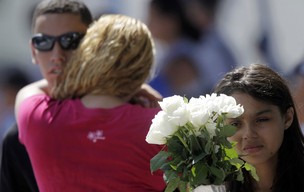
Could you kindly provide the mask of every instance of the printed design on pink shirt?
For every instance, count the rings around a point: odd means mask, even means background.
[[[88,139],[95,143],[99,140],[105,140],[105,137],[103,135],[103,131],[101,130],[96,130],[98,131],[93,132],[95,131],[90,131],[87,136]]]

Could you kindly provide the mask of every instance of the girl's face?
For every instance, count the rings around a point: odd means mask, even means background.
[[[249,95],[244,93],[235,93],[230,96],[235,98],[238,103],[244,107],[244,111],[243,115],[237,118],[233,119],[228,119],[228,123],[237,127],[237,133],[228,139],[228,140],[237,142],[236,149],[240,155],[245,155],[241,158],[247,162],[253,165],[268,163],[272,164],[276,162],[277,158],[278,151],[282,143],[284,135],[284,131],[291,125],[293,118],[293,110],[291,109],[284,115],[281,114],[278,107],[274,105],[259,101],[255,99]]]

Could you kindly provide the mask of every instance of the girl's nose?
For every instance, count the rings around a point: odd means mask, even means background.
[[[258,136],[258,134],[257,133],[254,125],[246,124],[245,126],[244,124],[243,131],[244,129],[243,133],[243,137],[244,139],[248,139],[257,138]]]

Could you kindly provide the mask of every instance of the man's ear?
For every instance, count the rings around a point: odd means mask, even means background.
[[[29,45],[31,50],[31,54],[32,62],[33,64],[37,64],[36,57],[36,51],[35,53],[36,50],[33,45],[31,40],[29,40]]]
[[[293,121],[294,114],[295,112],[293,107],[289,107],[289,108],[286,113],[285,116],[285,123],[284,121],[285,127],[284,127],[286,131],[288,128],[289,128]]]

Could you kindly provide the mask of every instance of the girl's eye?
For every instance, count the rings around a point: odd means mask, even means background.
[[[230,122],[229,124],[233,126],[238,127],[240,126],[240,122]]]
[[[255,121],[258,122],[265,122],[269,121],[269,118],[259,118]]]

